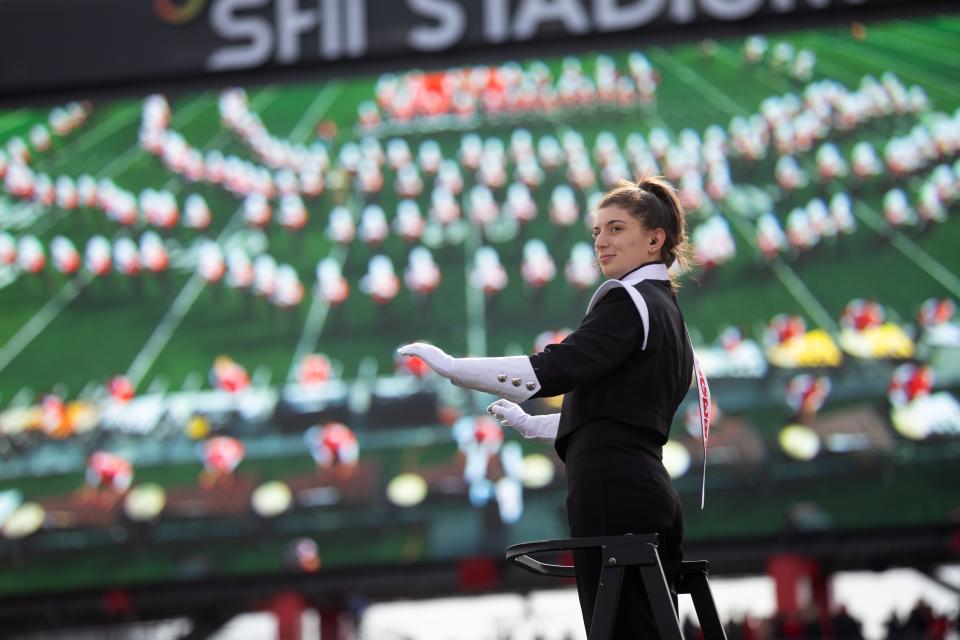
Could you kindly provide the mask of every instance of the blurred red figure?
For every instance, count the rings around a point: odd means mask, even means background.
[[[318,425],[309,428],[304,435],[304,440],[319,470],[333,470],[345,476],[349,476],[359,459],[359,449],[356,436],[346,425],[336,422],[329,422],[322,426]]]
[[[236,468],[244,458],[245,448],[242,442],[235,438],[227,436],[216,436],[204,442],[201,448],[201,455],[204,467],[199,479],[200,486],[206,489],[214,488],[222,483],[227,487],[232,486],[234,480],[233,473]]]
[[[841,323],[844,328],[848,328],[860,332],[870,328],[881,326],[885,318],[885,313],[883,307],[877,303],[860,299],[853,299],[845,308],[841,316]]]
[[[807,420],[812,420],[825,402],[831,390],[831,380],[825,376],[817,377],[807,374],[801,374],[793,378],[787,383],[785,392],[787,404],[800,419]]]
[[[79,269],[81,262],[80,256],[73,244],[69,239],[63,236],[57,236],[52,240],[51,247],[51,252],[55,268],[61,273],[69,275],[74,273]]]
[[[498,451],[504,440],[504,436],[503,431],[497,421],[487,416],[478,416],[473,419],[472,429],[469,433],[469,438],[466,444],[479,447],[489,455],[493,455]]]
[[[227,356],[219,356],[215,361],[211,373],[212,381],[219,390],[226,391],[232,393],[238,393],[245,390],[249,387],[250,383],[249,375],[244,367],[237,363]]]
[[[322,354],[309,354],[303,358],[300,365],[299,372],[299,381],[301,385],[315,386],[319,386],[328,381],[332,373],[332,366],[328,358]]]
[[[900,366],[895,370],[888,388],[888,398],[893,406],[905,406],[916,400],[929,396],[932,390],[935,380],[934,372],[932,367],[912,364],[905,364]]]
[[[921,326],[926,327],[936,326],[947,323],[952,320],[955,314],[955,305],[950,299],[944,299],[930,298],[923,303],[918,313],[918,322]]]
[[[99,451],[94,453],[89,457],[85,476],[86,486],[83,496],[84,500],[93,502],[100,508],[110,508],[123,496],[132,484],[133,474],[133,468],[130,462],[118,455],[103,451]]]
[[[409,357],[395,356],[395,370],[399,373],[412,375],[418,378],[422,378],[432,371],[421,358],[414,356]]]
[[[780,345],[792,338],[804,335],[806,331],[805,322],[802,317],[783,314],[779,314],[770,321],[766,333],[767,343],[775,345]]]
[[[58,396],[52,393],[43,396],[41,403],[41,418],[40,425],[45,434],[52,437],[56,437],[64,426],[66,414],[66,408],[64,400]]]
[[[108,381],[107,388],[112,398],[123,403],[129,402],[135,396],[135,388],[131,381],[125,375],[116,375]]]
[[[566,328],[553,331],[546,331],[541,333],[535,338],[534,347],[534,352],[537,353],[544,351],[548,345],[561,343],[571,332],[571,330]]]

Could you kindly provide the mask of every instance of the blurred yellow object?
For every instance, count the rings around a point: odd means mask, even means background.
[[[185,430],[189,438],[193,440],[199,440],[207,437],[210,432],[210,422],[203,416],[199,415],[195,415],[188,420]]]
[[[545,404],[551,408],[559,410],[561,408],[563,400],[564,395],[557,395],[559,396],[554,396],[542,398],[541,399]]]
[[[99,411],[96,405],[83,401],[76,401],[67,404],[65,414],[64,422],[70,433],[81,433],[92,430],[98,423],[99,419]]]
[[[867,359],[906,359],[914,356],[916,349],[915,344],[902,328],[893,323],[886,323],[880,326],[867,328],[860,332],[850,329],[844,329],[839,336],[839,342],[844,351],[854,356]]]
[[[12,435],[21,433],[27,430],[40,428],[42,417],[42,412],[40,407],[34,405],[27,407],[10,408],[0,413],[0,434]]]
[[[801,424],[791,424],[782,428],[778,437],[779,443],[783,451],[789,456],[797,460],[806,461],[810,460],[817,456],[821,448],[820,437],[810,428]]]
[[[767,349],[767,359],[774,365],[785,368],[826,367],[836,367],[841,364],[843,357],[842,353],[829,334],[821,329],[815,329],[802,335],[791,338],[781,344]]]

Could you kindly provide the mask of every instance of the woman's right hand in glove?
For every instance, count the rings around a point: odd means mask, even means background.
[[[491,403],[486,410],[497,419],[501,425],[512,427],[526,438],[555,439],[559,423],[559,414],[553,414],[532,416],[528,414],[517,404],[508,400],[501,399]]]

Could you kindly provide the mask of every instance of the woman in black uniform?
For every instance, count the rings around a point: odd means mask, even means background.
[[[688,247],[684,211],[674,188],[662,178],[646,177],[635,183],[622,183],[600,199],[593,232],[597,263],[608,280],[597,290],[579,327],[561,342],[531,356],[455,359],[430,344],[418,343],[401,347],[399,354],[420,356],[429,366],[458,385],[501,396],[487,409],[505,425],[513,427],[526,437],[553,439],[560,458],[565,462],[568,481],[567,513],[572,537],[580,537],[634,533],[659,533],[659,554],[669,586],[675,587],[682,558],[683,521],[680,500],[662,463],[662,445],[667,441],[673,416],[691,385],[694,356],[667,268],[676,263],[685,265]],[[613,636],[618,639],[658,637],[657,630],[638,575],[626,574]],[[585,624],[589,632],[600,573],[599,549],[575,554],[578,591]],[[565,394],[560,414],[529,416],[516,404],[528,398]]]

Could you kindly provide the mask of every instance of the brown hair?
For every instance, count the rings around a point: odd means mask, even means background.
[[[662,259],[669,269],[675,262],[685,271],[692,262],[686,227],[686,215],[675,187],[663,177],[644,173],[636,182],[621,180],[615,187],[603,195],[598,205],[598,210],[610,206],[620,207],[639,220],[648,229],[663,228],[666,237],[661,251]],[[676,291],[678,284],[671,276],[671,285]]]

